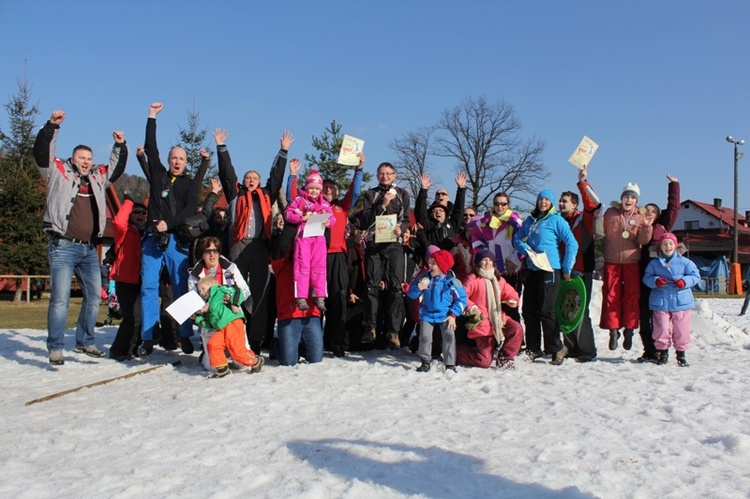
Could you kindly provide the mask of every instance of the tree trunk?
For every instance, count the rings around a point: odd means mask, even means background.
[[[22,286],[23,280],[21,279],[16,279],[16,287],[15,291],[14,300],[12,300],[16,303],[20,303],[21,301],[23,291]]]

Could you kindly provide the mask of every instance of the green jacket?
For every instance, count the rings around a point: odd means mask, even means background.
[[[230,306],[232,304],[242,303],[242,291],[236,287],[221,285],[210,287],[208,302],[209,307],[206,313],[196,317],[195,323],[204,328],[217,330],[222,329],[235,319],[244,319],[244,314],[241,309],[237,314],[233,312]],[[230,303],[224,303],[224,295],[230,295]]]

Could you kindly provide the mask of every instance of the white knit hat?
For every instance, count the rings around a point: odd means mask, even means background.
[[[622,191],[621,198],[625,195],[628,194],[634,195],[637,198],[641,197],[640,196],[640,190],[638,185],[634,183],[628,182],[624,187]]]

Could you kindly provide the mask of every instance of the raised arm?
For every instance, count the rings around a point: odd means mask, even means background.
[[[584,215],[584,226],[587,232],[593,232],[594,226],[594,212],[602,206],[598,196],[590,185],[587,179],[587,170],[585,166],[582,170],[579,170],[577,186],[581,195],[581,199]]]
[[[49,120],[38,132],[33,149],[33,153],[39,172],[44,179],[48,180],[50,173],[50,168],[55,166],[55,147],[60,125],[64,120],[65,116],[65,112],[61,110],[54,110]]]
[[[291,145],[294,141],[292,134],[287,130],[285,130],[280,140],[280,149],[274,160],[266,186],[271,202],[274,203],[279,196],[279,192],[282,186],[284,173],[286,169],[288,151]]]
[[[359,157],[359,165],[355,169],[353,178],[346,195],[342,200],[341,203],[342,208],[347,211],[351,210],[351,207],[355,205],[359,197],[361,189],[363,176],[363,165],[365,161],[365,155],[361,152],[356,155]]]
[[[157,169],[161,172],[167,172],[160,160],[156,137],[156,116],[160,113],[163,108],[163,104],[156,102],[151,104],[147,121],[144,149],[147,156],[151,181],[157,180],[155,173]]]
[[[138,146],[136,156],[139,164],[143,172],[146,179],[150,183],[151,179],[150,176],[150,172],[147,158],[145,154],[145,150],[143,146]]]
[[[201,162],[194,178],[194,181],[200,186],[202,187],[205,176],[207,170],[210,165],[210,156],[205,149],[200,149]]]
[[[677,178],[667,174],[667,179],[669,180],[668,189],[668,196],[667,207],[662,213],[658,222],[662,224],[668,232],[671,232],[678,215],[680,208],[680,185]]]
[[[298,180],[298,174],[301,168],[301,163],[298,158],[293,158],[289,164],[289,168],[290,172],[287,181],[287,188],[286,197],[289,203],[298,196],[298,188],[297,184]]]
[[[115,141],[110,156],[109,166],[107,170],[108,184],[113,183],[124,173],[128,157],[128,151],[123,130],[122,131],[117,130],[113,132],[113,137]]]
[[[429,225],[429,220],[427,210],[427,193],[429,188],[433,183],[427,174],[423,174],[420,178],[420,188],[415,203],[415,215],[416,221],[426,227]]]
[[[217,178],[212,178],[211,181],[212,188],[204,200],[201,211],[208,221],[210,220],[213,214],[213,210],[215,205],[219,198],[222,190],[222,186]]]
[[[218,169],[219,179],[228,203],[235,199],[238,193],[237,188],[237,176],[230,157],[227,146],[225,145],[226,139],[231,135],[223,129],[217,128],[213,133],[217,145]]]
[[[467,175],[463,172],[459,172],[455,180],[457,187],[453,209],[450,215],[450,221],[453,225],[454,228],[458,229],[461,225],[463,217],[463,213],[465,206]]]

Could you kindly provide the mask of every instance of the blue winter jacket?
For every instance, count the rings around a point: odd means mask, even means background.
[[[553,269],[560,269],[565,274],[570,274],[574,265],[578,249],[578,244],[568,222],[556,212],[553,207],[543,218],[536,219],[533,215],[529,215],[514,236],[513,243],[516,250],[525,255],[528,248],[537,253],[545,253]],[[565,246],[565,254],[561,263],[559,245],[561,241]],[[526,263],[531,270],[540,270],[527,258]]]
[[[419,320],[434,323],[443,323],[451,313],[456,317],[462,314],[467,302],[467,296],[462,284],[450,269],[447,274],[438,276],[429,276],[430,284],[428,288],[423,291],[418,289],[417,284],[425,275],[419,275],[410,285],[407,295],[415,300],[422,296],[422,300],[419,306]]]
[[[669,261],[661,252],[658,257],[651,260],[648,265],[642,281],[652,290],[649,299],[649,308],[654,311],[676,312],[677,311],[693,309],[695,305],[691,289],[700,279],[700,274],[695,264],[689,259],[675,253]],[[667,283],[661,287],[656,287],[656,280],[660,277],[666,279]],[[684,279],[685,285],[684,289],[679,289],[674,282],[679,279]]]

